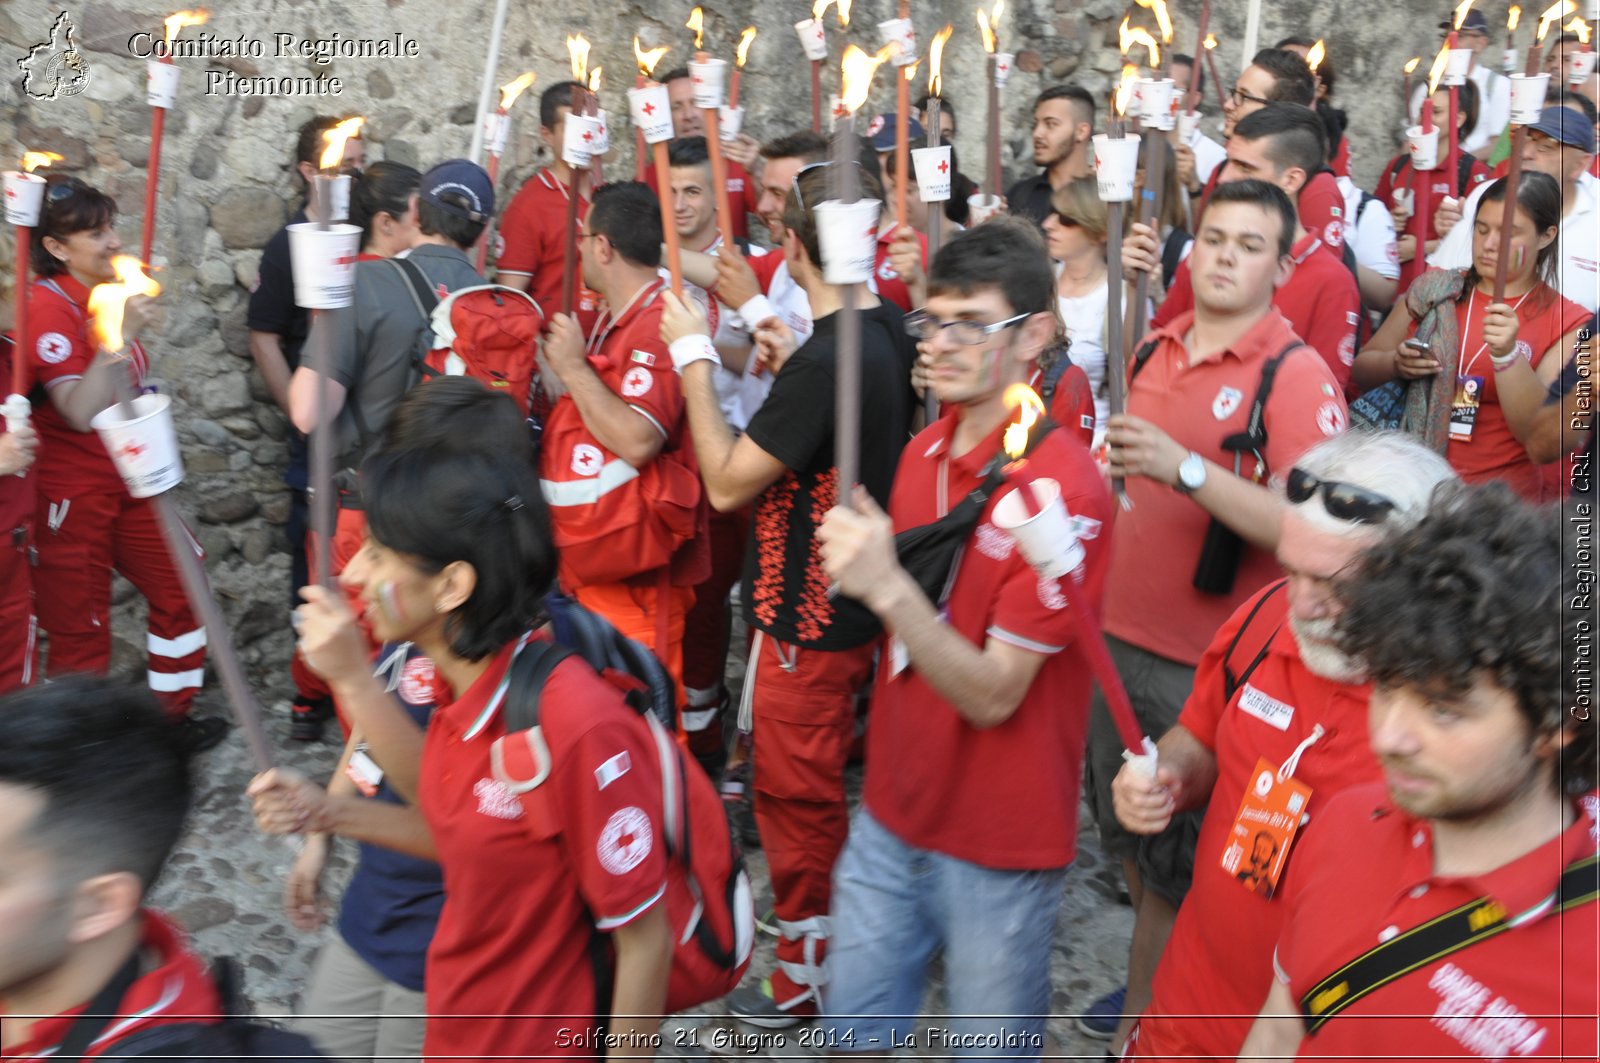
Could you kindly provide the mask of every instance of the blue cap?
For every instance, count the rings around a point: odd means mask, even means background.
[[[1547,106],[1542,110],[1539,120],[1527,128],[1531,131],[1539,132],[1564,145],[1577,148],[1584,152],[1593,152],[1595,147],[1595,126],[1585,115],[1564,106]]]
[[[886,112],[871,119],[866,134],[874,149],[878,151],[887,151],[895,149],[897,112]],[[926,138],[925,130],[915,116],[908,118],[908,140],[919,143]]]
[[[493,215],[495,202],[493,186],[486,171],[480,166],[464,159],[453,159],[436,165],[423,176],[419,191],[420,199],[448,212],[473,221],[486,221]]]
[[[1485,15],[1480,10],[1470,10],[1465,17],[1460,28],[1462,30],[1474,31],[1488,35],[1488,23]],[[1454,25],[1454,11],[1439,23],[1439,29],[1450,30]]]

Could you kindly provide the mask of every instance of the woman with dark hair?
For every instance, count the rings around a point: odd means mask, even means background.
[[[392,257],[412,247],[420,234],[415,197],[421,182],[421,173],[414,168],[398,162],[380,161],[369,166],[355,183],[351,197],[349,222],[363,229],[360,260],[371,260]]]
[[[1396,380],[1409,381],[1442,375],[1456,381],[1450,413],[1447,458],[1465,482],[1501,480],[1535,503],[1559,496],[1559,461],[1567,453],[1563,428],[1575,411],[1571,403],[1545,404],[1550,387],[1570,360],[1588,353],[1577,337],[1590,312],[1562,296],[1554,286],[1558,255],[1556,240],[1563,207],[1556,181],[1543,173],[1527,172],[1518,186],[1510,246],[1501,248],[1500,209],[1480,210],[1473,237],[1473,265],[1465,270],[1432,270],[1419,277],[1354,363],[1352,380],[1365,390]],[[1494,274],[1501,254],[1511,256],[1504,302],[1493,302]],[[1485,189],[1483,204],[1503,204],[1507,183],[1502,179]]]
[[[28,360],[34,421],[42,444],[37,469],[34,523],[37,555],[35,586],[47,589],[36,601],[39,626],[49,635],[48,676],[77,672],[105,673],[111,658],[111,574],[114,569],[135,585],[148,601],[148,683],[173,719],[182,721],[187,740],[197,752],[215,745],[227,731],[222,719],[189,717],[190,706],[203,680],[206,633],[190,609],[149,499],[132,499],[89,420],[116,401],[118,388],[139,390],[150,365],[138,338],[153,321],[154,301],[139,295],[127,300],[123,324],[126,347],[115,355],[99,348],[90,333],[88,306],[91,288],[117,279],[114,259],[123,249],[115,229],[116,201],[75,177],[50,176],[30,260],[36,279],[29,293],[28,332],[20,355]]]
[[[518,654],[540,650],[543,601],[556,576],[556,556],[537,474],[523,457],[423,446],[382,450],[362,466],[363,501],[369,524],[368,542],[341,574],[380,643],[413,643],[434,665],[441,703],[424,730],[371,673],[365,641],[342,595],[308,586],[298,617],[302,653],[339,699],[395,794],[421,807],[446,883],[445,901],[427,958],[425,1055],[429,1058],[592,1055],[596,1044],[612,1044],[611,1055],[650,1055],[666,993],[672,943],[663,905],[667,855],[662,844],[662,782],[657,751],[646,723],[581,660],[562,660],[549,675],[539,695],[540,729],[508,738],[502,706]],[[305,800],[300,787],[273,771],[251,784],[264,830],[330,830],[325,802]],[[548,773],[540,784],[525,781],[506,766],[526,761],[535,740]],[[609,984],[597,973],[595,946],[610,942]],[[582,1016],[611,1016],[604,1039]]]
[[[1387,163],[1373,194],[1389,208],[1398,234],[1397,248],[1401,262],[1410,261],[1415,255],[1414,239],[1409,235],[1407,228],[1414,210],[1414,172],[1409,151],[1402,151]],[[1440,167],[1433,172],[1433,202],[1436,207],[1442,198],[1451,194],[1450,181],[1443,171],[1449,114],[1449,89],[1439,88],[1429,99],[1435,127],[1440,130]],[[1458,141],[1465,141],[1476,127],[1480,112],[1480,98],[1477,85],[1469,79],[1457,91],[1457,121]],[[1457,198],[1464,200],[1473,189],[1491,177],[1489,167],[1472,154],[1460,150],[1455,181]],[[1432,253],[1441,237],[1433,216],[1426,220],[1426,251]]]

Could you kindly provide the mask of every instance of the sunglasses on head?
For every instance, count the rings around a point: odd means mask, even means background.
[[[1291,504],[1302,504],[1320,491],[1323,503],[1329,514],[1338,519],[1368,525],[1381,524],[1397,506],[1392,500],[1380,494],[1358,486],[1337,481],[1322,480],[1299,467],[1291,469],[1286,482],[1286,496]]]
[[[52,203],[60,203],[86,190],[89,186],[77,178],[69,177],[63,180],[52,182],[46,193],[47,200]]]

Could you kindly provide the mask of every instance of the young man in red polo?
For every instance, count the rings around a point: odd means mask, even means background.
[[[1309,445],[1345,430],[1345,403],[1325,362],[1298,337],[1273,303],[1275,292],[1290,279],[1296,218],[1289,197],[1272,182],[1246,180],[1220,185],[1201,223],[1188,265],[1194,280],[1195,309],[1152,333],[1150,355],[1133,373],[1125,414],[1111,417],[1107,433],[1112,475],[1125,477],[1130,508],[1117,515],[1104,619],[1112,654],[1146,734],[1163,734],[1176,722],[1211,637],[1246,599],[1276,578],[1281,504],[1267,485],[1269,477],[1285,475]],[[1137,916],[1126,1001],[1104,1006],[1107,1015],[1136,1014],[1148,1003],[1149,982],[1177,906],[1188,887],[1198,812],[1176,815],[1173,826],[1155,838],[1137,839],[1116,822],[1109,787],[1122,763],[1122,745],[1103,708],[1093,716],[1085,782],[1107,855],[1121,860]],[[1260,396],[1260,441],[1234,439],[1248,432]]]
[[[1345,792],[1325,807],[1318,833],[1296,854],[1296,879],[1283,898],[1287,919],[1274,956],[1276,978],[1241,1053],[1241,1058],[1537,1058],[1593,1061],[1600,1050],[1595,940],[1600,933],[1595,721],[1586,707],[1593,683],[1570,654],[1592,640],[1592,609],[1562,592],[1578,533],[1565,531],[1555,508],[1532,509],[1499,483],[1442,491],[1420,525],[1373,550],[1340,590],[1339,648],[1362,660],[1373,682],[1369,737],[1385,782]]]
[[[991,492],[934,602],[896,557],[894,534],[937,521],[984,482],[993,463],[1006,461],[1001,437],[1018,416],[1008,389],[1027,380],[1055,333],[1053,270],[1034,225],[1008,215],[956,236],[933,263],[927,308],[913,321],[937,396],[949,413],[915,437],[903,453],[887,515],[865,491],[856,491],[853,508],[835,507],[819,532],[824,568],[842,595],[858,599],[886,629],[870,721],[863,800],[836,872],[825,1004],[827,1044],[837,1052],[880,1053],[917,1037],[915,1024],[934,951],[943,951],[951,1037],[929,1044],[940,1056],[961,1045],[1003,1043],[1006,1058],[1039,1056],[1051,997],[1050,948],[1067,870],[1076,853],[1079,778],[1089,706],[1090,671],[1080,638],[1097,617],[1075,615],[1062,588],[1071,580],[1084,607],[1097,611],[1106,570],[1107,541],[1099,533],[1112,507],[1096,463],[1073,432],[1053,429],[1027,454],[1025,476],[1055,482],[1082,544],[1077,566],[1060,578],[1039,575],[995,521],[993,508],[1013,487]]]
[[[683,395],[660,331],[662,229],[657,199],[643,183],[625,182],[600,188],[579,235],[584,282],[603,297],[607,309],[587,335],[576,318],[558,312],[552,319],[543,355],[565,390],[547,419],[541,447],[540,474],[561,559],[560,584],[579,601],[606,618],[625,635],[653,648],[682,690],[684,624],[694,587],[708,575],[707,510],[685,431]]]
[[[1367,743],[1366,714],[1370,690],[1359,662],[1344,655],[1331,641],[1339,607],[1334,582],[1367,548],[1421,520],[1436,484],[1456,478],[1445,459],[1412,438],[1395,433],[1349,433],[1317,444],[1297,461],[1288,478],[1278,559],[1286,576],[1243,604],[1217,633],[1196,672],[1195,687],[1176,725],[1159,739],[1156,778],[1131,764],[1120,771],[1112,786],[1118,820],[1141,837],[1165,830],[1175,810],[1207,806],[1198,838],[1194,876],[1155,974],[1152,1000],[1131,1033],[1123,1057],[1153,1060],[1235,1056],[1271,980],[1271,952],[1282,924],[1281,894],[1296,877],[1297,864],[1276,858],[1306,844],[1321,828],[1321,811],[1337,793],[1380,777]],[[1287,838],[1272,833],[1266,878],[1253,889],[1241,883],[1257,827],[1253,814],[1270,805],[1273,793],[1298,794],[1312,821]],[[1251,796],[1264,766],[1276,770],[1281,789]]]

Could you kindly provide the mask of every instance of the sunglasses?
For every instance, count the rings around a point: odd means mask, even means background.
[[[1058,211],[1053,211],[1054,215],[1059,224],[1066,228],[1073,228],[1078,227],[1082,224],[1078,219],[1062,212]]]
[[[69,177],[60,181],[52,182],[46,194],[48,201],[52,203],[59,203],[71,198],[88,189],[88,185],[76,177]]]
[[[1286,482],[1286,496],[1291,504],[1299,505],[1311,498],[1313,494],[1321,493],[1323,503],[1329,514],[1338,519],[1366,525],[1381,524],[1397,506],[1392,500],[1380,494],[1358,486],[1336,481],[1324,481],[1299,467],[1291,469]]]

